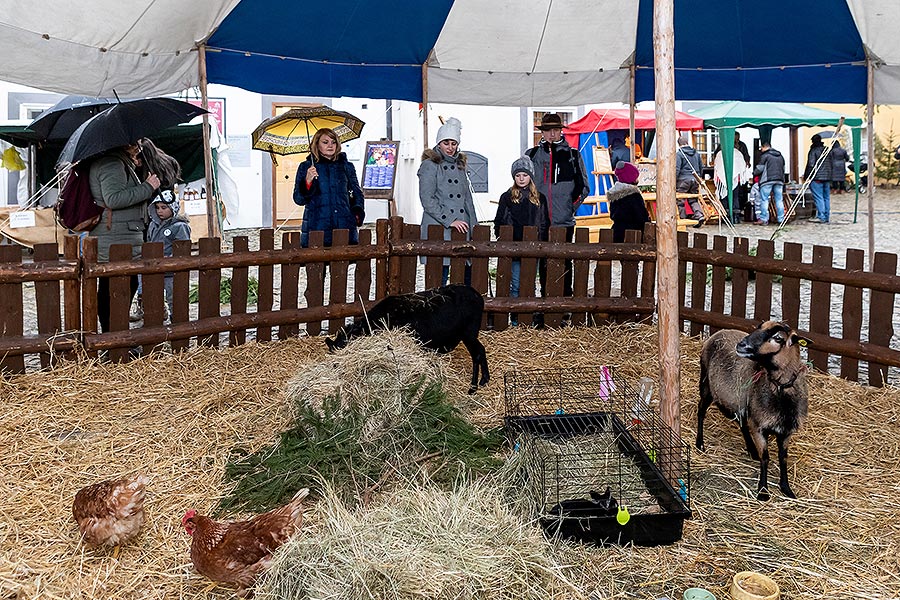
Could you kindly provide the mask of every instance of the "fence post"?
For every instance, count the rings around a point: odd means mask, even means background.
[[[221,268],[212,268],[200,270],[198,280],[198,294],[199,298],[198,315],[199,319],[218,317],[220,312]],[[199,243],[199,252],[201,256],[211,256],[221,254],[221,240],[217,238],[200,238]],[[198,339],[198,344],[218,348],[219,334],[211,334]]]
[[[81,270],[82,275],[81,286],[82,304],[81,328],[84,333],[98,333],[98,307],[97,303],[98,281],[97,277],[89,277],[85,276],[88,267],[98,264],[98,245],[96,237],[86,236],[82,240],[82,247]],[[85,349],[90,357],[96,358],[98,352],[90,347],[90,342],[85,341]]]
[[[64,239],[64,256],[67,261],[77,262],[77,278],[63,281],[63,307],[64,329],[69,332],[78,332],[82,331],[81,316],[81,288],[83,272],[80,256],[79,236],[67,235]],[[73,358],[75,353],[67,352],[64,357]]]
[[[387,268],[387,295],[396,295],[400,293],[401,258],[393,253],[394,245],[401,242],[404,236],[404,223],[402,218],[398,216],[390,217],[389,224],[388,240],[389,248],[389,256]]]
[[[60,307],[60,283],[57,279],[52,281],[40,281],[34,283],[37,318],[37,325],[38,333],[48,337],[59,333],[61,328]],[[55,242],[47,244],[36,244],[34,248],[34,263],[59,262],[58,246]],[[51,366],[55,361],[55,356],[48,352],[40,352],[41,367],[45,369]]]
[[[389,282],[394,277],[391,268],[392,263],[390,257],[376,259],[375,268],[376,279],[375,286],[375,300],[379,300],[385,297],[388,293]],[[390,220],[384,219],[379,219],[376,223],[376,244],[387,248],[390,253],[391,250],[390,237],[392,228]]]
[[[892,320],[895,297],[895,293],[872,290],[870,298],[869,323],[869,342],[880,346],[889,347],[894,330]],[[876,273],[895,275],[897,266],[898,258],[896,254],[879,252],[875,254],[872,271]],[[888,367],[880,364],[869,362],[869,384],[874,387],[882,387],[887,379]]]
[[[22,283],[1,283],[0,288],[0,329],[6,337],[22,336],[24,315],[22,293]],[[24,356],[20,355],[0,355],[0,374],[9,373],[25,373]],[[8,265],[12,266],[21,265],[22,259],[21,247],[15,245],[2,245],[0,249],[0,265]]]

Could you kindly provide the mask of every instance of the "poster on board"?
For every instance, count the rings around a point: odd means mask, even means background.
[[[639,172],[639,177],[637,185],[640,187],[647,186],[656,186],[657,170],[657,166],[655,162],[639,162],[637,165]]]
[[[208,110],[211,117],[213,117],[218,129],[219,134],[224,138],[226,137],[225,118],[225,98],[208,98]],[[188,103],[200,107],[202,104],[202,100],[197,98],[186,99]]]
[[[365,197],[389,199],[393,197],[397,165],[399,141],[370,141],[366,143],[361,184]]]

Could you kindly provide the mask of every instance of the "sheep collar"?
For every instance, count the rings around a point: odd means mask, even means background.
[[[782,394],[788,389],[793,388],[800,374],[805,373],[807,369],[807,365],[802,365],[801,368],[796,371],[788,382],[784,383],[779,383],[773,379],[767,369],[762,367],[757,370],[752,377],[752,382],[756,383],[764,377],[768,378],[773,387],[773,391],[777,394]]]

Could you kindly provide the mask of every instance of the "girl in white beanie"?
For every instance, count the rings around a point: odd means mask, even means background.
[[[421,238],[427,239],[429,225],[440,224],[444,229],[444,240],[451,240],[451,229],[466,234],[466,239],[471,239],[472,230],[478,222],[466,168],[466,157],[459,149],[461,122],[455,118],[449,118],[438,130],[436,146],[423,152],[421,165],[417,173],[419,182],[419,196],[424,210],[421,225]],[[449,279],[450,258],[444,258],[443,267],[442,285],[446,285]],[[468,285],[471,280],[471,267],[467,265],[465,281]]]

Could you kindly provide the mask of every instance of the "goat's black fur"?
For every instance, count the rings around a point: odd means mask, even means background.
[[[703,431],[704,418],[709,407],[714,403],[728,418],[737,422],[741,430],[747,450],[752,459],[760,461],[760,473],[757,494],[759,500],[769,500],[767,471],[769,462],[768,441],[771,435],[776,439],[780,472],[779,487],[787,497],[796,497],[787,481],[787,442],[806,419],[808,408],[808,395],[805,375],[807,366],[801,361],[800,346],[807,342],[783,322],[767,321],[749,334],[735,330],[721,330],[712,335],[704,344],[702,349],[699,388],[700,396],[696,445],[699,450],[704,450]]]
[[[470,286],[460,285],[450,285],[417,293],[389,296],[374,304],[362,318],[358,319],[350,326],[341,329],[334,339],[325,338],[330,352],[344,347],[353,337],[371,334],[373,330],[409,327],[416,338],[426,347],[441,353],[447,353],[453,350],[460,342],[464,343],[472,358],[473,371],[469,393],[474,393],[479,385],[484,386],[490,380],[485,348],[478,339],[484,307],[484,301],[480,293]],[[482,377],[479,382],[479,369]]]

